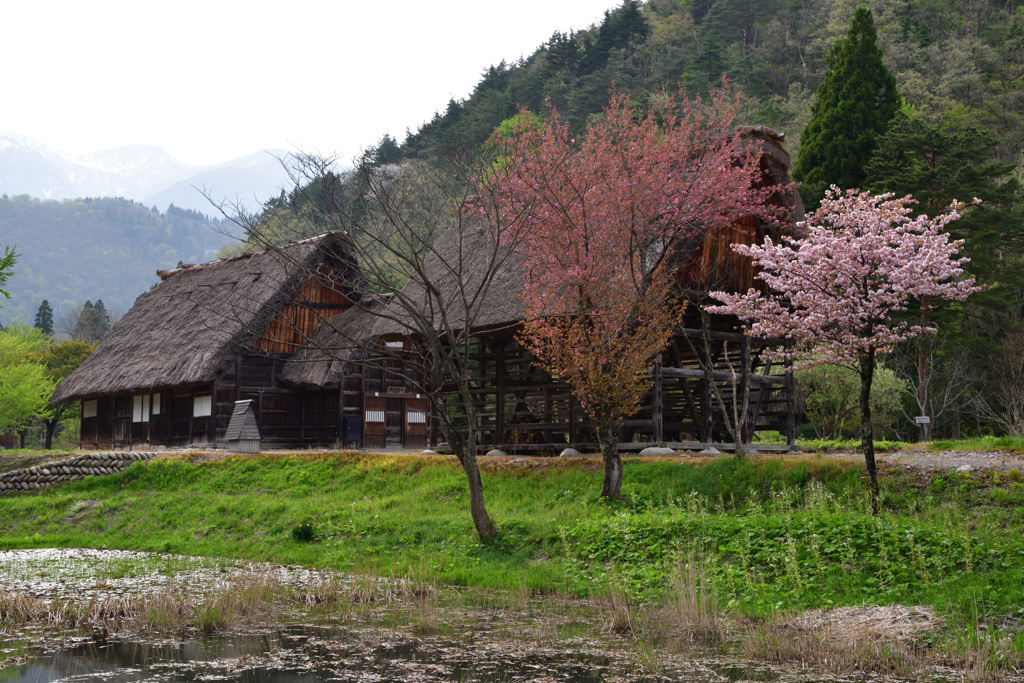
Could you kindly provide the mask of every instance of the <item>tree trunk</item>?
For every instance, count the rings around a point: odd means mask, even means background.
[[[873,379],[875,350],[873,348],[860,357],[859,364],[861,380],[860,399],[861,433],[862,446],[870,482],[873,514],[877,515],[879,511],[879,488],[874,450],[873,429],[871,418],[870,393]]]
[[[470,496],[470,510],[472,519],[478,534],[482,542],[488,542],[497,536],[497,530],[489,516],[485,506],[482,482],[475,452],[464,459],[460,459],[467,477]]]
[[[618,450],[618,436],[616,428],[609,426],[598,429],[598,439],[604,462],[604,476],[601,497],[615,499],[621,498],[621,488],[623,475],[622,462]]]
[[[446,424],[442,429],[452,451],[458,459],[467,477],[470,499],[470,511],[472,519],[480,540],[485,543],[493,539],[499,534],[486,509],[481,476],[479,470],[476,452],[476,437],[471,425],[466,435]],[[470,415],[470,425],[474,424],[472,411]]]
[[[43,420],[45,427],[44,449],[48,450],[52,449],[52,442],[55,431],[60,422],[60,418],[55,418],[53,419],[45,419]]]
[[[932,340],[928,338],[918,340],[917,374],[918,378],[918,386],[917,397],[920,415],[931,417],[931,346]],[[919,424],[919,441],[924,442],[931,440],[931,422]],[[930,321],[927,309],[922,316],[922,325],[928,325]],[[930,297],[922,297],[922,305],[927,306]]]

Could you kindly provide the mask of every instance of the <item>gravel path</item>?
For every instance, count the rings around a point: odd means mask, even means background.
[[[879,457],[882,462],[905,468],[925,471],[944,470],[957,470],[963,472],[978,470],[992,470],[1007,472],[1014,469],[1024,472],[1024,454],[998,451],[939,451],[905,450],[900,452]]]

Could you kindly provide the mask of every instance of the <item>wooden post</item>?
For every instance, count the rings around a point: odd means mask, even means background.
[[[754,410],[751,419],[751,435],[756,429],[762,407],[764,397],[768,386],[766,382],[761,382],[758,388],[757,397]],[[772,361],[767,359],[764,369],[762,373],[762,377],[769,377],[772,365]]]
[[[343,368],[340,376],[338,390],[339,394],[338,403],[336,437],[336,447],[340,448],[344,447],[343,436],[344,436],[345,396],[346,368]]]
[[[578,398],[569,390],[568,395],[568,426],[569,446],[575,449],[577,446],[578,440],[577,421],[578,421],[577,408]]]
[[[653,399],[654,403],[652,411],[653,431],[654,441],[659,445],[663,445],[664,439],[663,409],[664,397],[663,384],[662,359],[660,353],[655,360],[654,371],[654,376]]]
[[[218,385],[217,379],[215,379],[212,386],[211,393],[211,407],[210,432],[208,438],[208,443],[212,446],[216,445],[217,431],[218,409],[217,395]]]
[[[299,442],[300,446],[305,446],[305,390],[300,389],[298,394],[299,412],[298,419],[299,417]]]
[[[496,376],[495,415],[495,443],[499,448],[506,443],[505,438],[505,372],[504,343],[494,338],[493,343],[495,352],[494,356],[496,365],[495,372]]]
[[[795,444],[795,379],[792,369],[793,364],[790,352],[792,348],[792,340],[787,340],[785,348],[787,352],[784,365],[785,369],[786,387],[787,394],[786,399],[787,421],[787,445],[792,449]]]

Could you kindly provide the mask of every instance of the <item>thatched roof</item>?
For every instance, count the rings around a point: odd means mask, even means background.
[[[380,320],[372,311],[381,304],[379,299],[368,303],[365,296],[363,301],[328,320],[321,323],[308,342],[285,363],[280,377],[283,382],[298,385],[326,386],[340,383],[346,363],[371,346],[376,337],[373,332]]]
[[[187,265],[171,271],[158,271],[163,282],[140,298],[114,326],[95,352],[56,388],[52,400],[54,404],[71,399],[126,392],[141,392],[213,381],[225,367],[247,350],[267,323],[325,258],[351,262],[351,245],[345,233],[333,232],[266,251],[195,265]]]
[[[409,308],[424,319],[434,318],[436,328],[441,329],[444,320],[453,331],[461,331],[467,325],[475,330],[499,327],[518,322],[522,318],[523,256],[510,247],[497,244],[495,235],[481,220],[471,218],[462,220],[444,233],[433,246],[431,253],[424,260],[422,277],[411,280],[401,294],[402,302],[392,301],[385,317],[375,329],[378,336],[405,336],[416,333],[417,327]],[[427,297],[425,285],[439,290],[437,296]],[[442,301],[444,313],[435,310]]]
[[[399,297],[387,303],[376,302],[376,310],[366,310],[366,306],[354,307],[322,324],[307,346],[294,355],[283,372],[282,379],[295,384],[321,386],[339,383],[346,363],[356,352],[368,348],[373,340],[383,338],[418,337],[416,317],[438,321],[441,316],[430,308],[443,300],[450,327],[459,332],[465,327],[468,308],[469,326],[475,331],[512,330],[522,319],[523,257],[509,248],[496,246],[492,232],[478,219],[464,217],[440,237],[425,260],[422,277],[410,281]],[[761,141],[767,183],[789,185],[790,156],[784,146],[784,136],[765,126],[740,128],[743,138]],[[792,223],[803,219],[803,206],[797,191],[790,189],[776,194],[772,200],[788,208]],[[492,277],[482,296],[468,305],[464,297],[479,294],[486,276]],[[439,297],[425,296],[424,282],[437,289]]]

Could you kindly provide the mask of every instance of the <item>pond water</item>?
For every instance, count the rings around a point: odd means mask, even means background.
[[[612,678],[608,660],[564,652],[518,658],[495,659],[493,651],[477,652],[461,643],[411,640],[369,644],[349,639],[343,632],[332,637],[295,630],[258,636],[238,636],[204,640],[189,640],[172,644],[149,644],[133,642],[82,643],[53,654],[35,656],[0,673],[0,679],[6,683],[46,683],[58,681],[101,681],[112,683],[135,681],[236,681],[242,683],[311,683],[324,681],[564,681],[572,683],[597,683]]]

